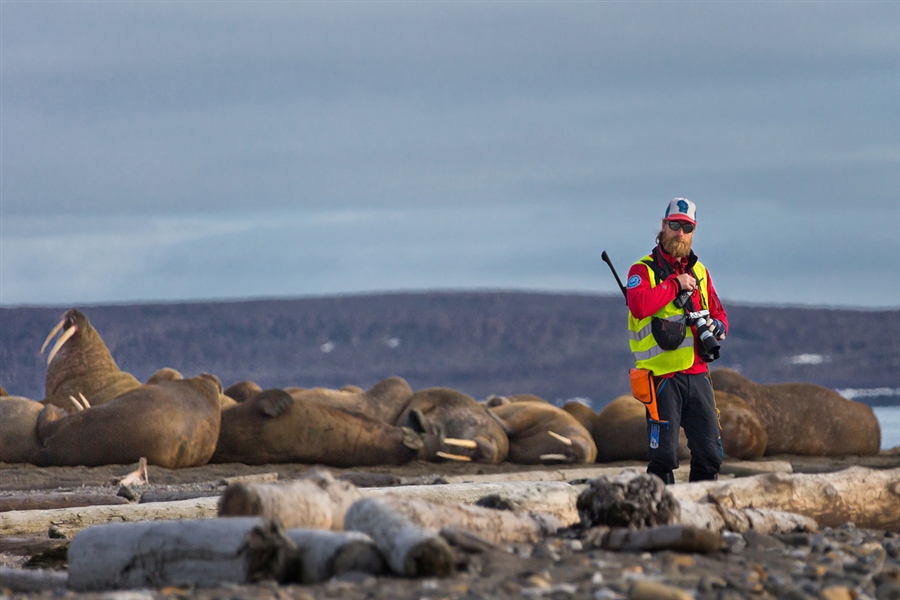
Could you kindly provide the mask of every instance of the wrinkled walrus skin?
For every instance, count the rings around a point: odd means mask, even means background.
[[[69,414],[52,405],[45,405],[38,422],[38,434],[43,446],[36,461],[39,466],[96,466],[110,464],[133,464],[144,456],[150,464],[169,469],[205,465],[214,452],[219,433],[221,414],[219,403],[220,386],[212,376],[202,375],[195,378],[163,382],[139,387],[103,405]]]
[[[597,448],[596,462],[610,462],[630,460],[647,461],[649,448],[646,411],[646,407],[631,395],[622,395],[609,402],[598,414],[588,407],[574,406],[570,403],[563,407],[589,429],[595,441]],[[690,457],[683,431],[679,433],[678,459],[685,460]]]
[[[292,388],[287,390],[295,399],[300,397],[357,414],[361,414],[384,423],[395,424],[400,414],[404,409],[413,392],[407,381],[399,377],[390,377],[380,381],[366,392],[355,386],[346,386],[338,390],[323,388],[314,388],[308,389]]]
[[[44,405],[37,401],[22,397],[3,395],[0,399],[0,462],[7,463],[34,463],[40,448],[40,444],[37,434],[37,422]]]
[[[74,333],[58,350],[47,366],[44,403],[56,405],[70,412],[76,409],[69,397],[79,398],[82,393],[92,406],[100,406],[125,393],[140,387],[141,383],[129,373],[120,370],[98,332],[94,329],[85,315],[76,309],[71,309],[65,313],[61,322],[62,328],[61,338],[74,329]]]
[[[845,399],[835,391],[815,384],[801,383],[756,384],[733,369],[722,368],[711,371],[715,392],[728,392],[744,400],[754,409],[765,429],[768,437],[765,456],[788,454],[811,456],[873,455],[879,453],[881,442],[880,425],[871,408],[865,404]]]
[[[509,402],[489,409],[506,423],[509,440],[509,462],[524,464],[565,463],[594,463],[597,456],[597,447],[591,434],[575,417],[558,407],[541,401]],[[571,444],[567,444],[550,433],[570,439]],[[556,458],[546,458],[555,454]]]
[[[506,460],[509,449],[509,441],[503,428],[484,406],[467,394],[450,388],[435,387],[416,391],[409,399],[397,418],[395,424],[409,427],[424,434],[426,445],[425,460],[438,461],[443,457],[437,453],[455,456],[459,459],[488,464],[498,464]],[[445,442],[449,438],[474,442],[474,447],[468,448]]]
[[[291,462],[342,467],[403,464],[417,458],[423,444],[421,437],[411,430],[391,425],[318,403],[294,398],[283,389],[271,388],[222,412],[222,424],[217,447],[211,463],[238,462],[246,464],[285,463]]]

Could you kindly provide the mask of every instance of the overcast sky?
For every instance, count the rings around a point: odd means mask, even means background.
[[[393,290],[508,289],[619,293],[600,253],[606,249],[622,274],[651,248],[667,203],[678,195],[697,202],[699,223],[694,246],[725,302],[861,307],[900,307],[900,2],[14,2],[2,1],[0,17],[0,304],[71,306],[105,303],[324,295]]]

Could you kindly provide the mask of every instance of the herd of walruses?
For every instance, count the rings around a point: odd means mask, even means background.
[[[414,390],[401,377],[388,377],[367,390],[350,385],[340,389],[290,387],[263,389],[252,381],[240,381],[224,389],[217,375],[204,374],[186,379],[175,369],[162,368],[143,384],[130,374],[120,370],[100,336],[83,313],[72,308],[48,335],[41,352],[55,338],[48,355],[45,398],[41,401],[9,395],[0,387],[0,462],[56,466],[131,464],[145,457],[150,464],[168,468],[199,466],[209,462],[257,464],[296,462],[341,467],[402,464],[412,460],[539,464],[608,462],[622,460],[647,460],[646,408],[628,394],[612,400],[598,413],[582,403],[570,402],[560,408],[534,395],[492,396],[480,402],[460,391],[442,387]],[[735,459],[751,459],[778,454],[830,456],[878,454],[881,441],[880,426],[870,406],[848,400],[832,390],[808,383],[756,384],[731,369],[712,370],[725,454]],[[690,453],[682,438],[679,454],[685,459]]]

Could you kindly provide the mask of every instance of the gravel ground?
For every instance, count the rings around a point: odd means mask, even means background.
[[[409,598],[547,598],[642,599],[821,598],[827,600],[900,600],[900,532],[862,530],[848,524],[835,529],[826,528],[814,534],[798,533],[769,536],[752,532],[726,535],[722,551],[709,554],[692,554],[666,551],[638,553],[608,551],[592,547],[590,532],[567,529],[535,546],[526,545],[475,552],[457,549],[457,573],[447,578],[412,579],[351,573],[317,585],[278,585],[273,582],[199,589],[170,588],[87,594],[59,590],[22,594],[0,589],[0,594],[12,598],[73,597],[81,599],[198,598],[209,600],[251,598],[258,600],[286,598],[309,599],[339,598],[399,600]],[[126,466],[40,469],[23,465],[0,465],[0,497],[26,493],[35,494],[68,491],[117,491],[110,481],[132,469]],[[215,494],[222,490],[224,478],[277,472],[280,479],[293,479],[312,468],[306,465],[211,465],[174,471],[150,467],[150,486],[141,487],[141,492]],[[383,482],[401,477],[435,478],[455,474],[513,472],[531,468],[517,465],[491,465],[413,463],[402,467],[381,467],[362,470],[332,470],[336,476],[377,478]],[[0,538],[7,551],[0,553],[0,566],[65,570],[65,541],[42,538],[9,552],[12,538]],[[900,467],[900,448],[869,458],[815,459],[788,457],[797,472],[825,472],[856,464],[878,468]],[[636,463],[615,463],[625,467]]]

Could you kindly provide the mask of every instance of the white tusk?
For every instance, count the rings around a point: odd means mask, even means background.
[[[468,462],[472,460],[470,457],[466,456],[446,453],[440,451],[436,452],[437,456],[450,460]]]
[[[83,403],[85,408],[91,408],[90,404],[83,394],[84,393],[79,392],[79,396]]]
[[[74,396],[70,395],[69,397],[70,401],[74,404],[76,408],[79,412],[84,410],[84,407]]]
[[[540,460],[545,461],[563,461],[568,460],[568,456],[561,454],[544,454],[539,456]]]
[[[40,354],[44,354],[43,353],[50,341],[62,328],[65,322],[65,319],[63,319],[53,328],[44,341],[40,350]]]
[[[565,444],[572,447],[573,441],[569,438],[548,430],[548,434]]]
[[[59,338],[51,350],[47,360],[48,366],[62,346],[77,332],[77,325],[66,330]]]
[[[477,443],[473,440],[450,438],[445,438],[441,441],[446,444],[466,448],[473,449],[477,449]]]

